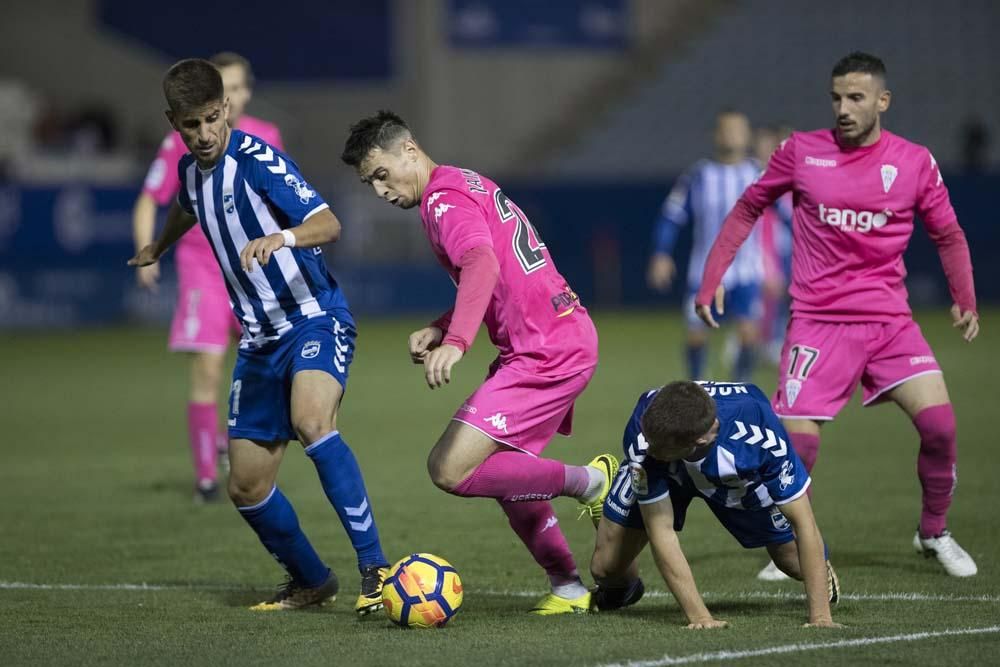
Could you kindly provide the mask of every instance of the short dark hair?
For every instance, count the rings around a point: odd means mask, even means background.
[[[884,82],[886,79],[886,69],[882,60],[873,55],[859,51],[855,51],[840,59],[835,65],[832,71],[832,77],[843,76],[850,73],[858,73],[869,74],[875,77],[880,77]]]
[[[243,68],[248,86],[252,88],[255,82],[254,74],[250,62],[244,57],[237,53],[229,51],[225,51],[213,55],[208,60],[219,69],[227,67],[238,65]]]
[[[173,112],[181,112],[199,108],[224,99],[224,88],[220,72],[213,63],[203,59],[185,59],[174,64],[167,72],[163,80],[163,91],[168,105]]]
[[[672,454],[690,447],[711,429],[716,417],[716,406],[714,401],[698,383],[690,381],[674,381],[662,387],[648,406],[641,419],[642,432],[649,445],[649,453],[656,458],[674,459]]]
[[[346,164],[357,168],[361,163],[375,147],[387,150],[393,147],[397,141],[411,133],[408,126],[400,116],[389,110],[380,110],[374,115],[361,119],[352,125],[341,158]]]

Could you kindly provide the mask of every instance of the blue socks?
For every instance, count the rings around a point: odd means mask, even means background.
[[[697,346],[688,345],[686,348],[686,353],[690,379],[695,380],[704,379],[703,374],[707,349],[707,345]]]
[[[275,486],[271,493],[264,501],[249,507],[238,507],[240,514],[257,534],[264,546],[289,574],[295,582],[310,588],[318,587],[326,581],[331,570],[323,563],[301,529],[295,512],[288,500]]]
[[[337,431],[332,431],[304,449],[316,467],[326,495],[336,511],[357,554],[359,570],[370,565],[386,566],[388,563],[382,551],[377,528],[367,495],[362,474],[352,451]]]

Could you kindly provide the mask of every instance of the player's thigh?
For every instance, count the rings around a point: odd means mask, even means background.
[[[593,577],[602,583],[625,582],[635,577],[634,561],[649,541],[645,529],[631,528],[605,518],[599,522],[595,546],[590,567]]]
[[[901,318],[896,322],[880,325],[879,335],[872,337],[870,357],[862,379],[864,392],[863,404],[867,406],[886,400],[893,400],[912,417],[924,408],[949,403],[949,398],[942,372],[930,347],[916,322],[909,318]]]
[[[438,486],[446,490],[453,490],[492,454],[504,447],[485,433],[464,422],[452,420],[434,446],[428,456],[427,465],[432,481]]]
[[[802,580],[801,569],[799,561],[798,550],[796,541],[792,540],[790,541],[766,544],[766,548],[771,559],[780,570],[793,578]]]
[[[308,445],[336,428],[338,407],[343,394],[343,389],[333,376],[326,371],[316,370],[303,370],[295,373],[292,379],[290,398],[290,412],[292,425],[303,445]]]
[[[772,403],[775,413],[784,420],[795,420],[831,421],[849,400],[861,377],[866,362],[865,339],[865,325],[858,325],[823,322],[794,317],[789,323],[781,355],[778,384]]]
[[[242,507],[251,506],[264,500],[275,485],[277,474],[286,446],[286,442],[266,442],[240,438],[230,439],[228,454],[230,462],[230,473],[228,485],[229,494],[236,505]]]

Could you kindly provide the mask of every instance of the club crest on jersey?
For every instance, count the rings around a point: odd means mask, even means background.
[[[309,359],[317,357],[321,348],[321,341],[309,341],[304,344],[301,350],[301,357],[305,359]]]
[[[772,524],[776,530],[785,531],[790,529],[790,523],[781,511],[777,507],[773,507],[770,513]]]
[[[305,181],[302,180],[293,174],[286,174],[284,178],[285,184],[293,189],[302,204],[306,204],[316,196],[316,192],[309,188]]]
[[[788,407],[792,407],[800,392],[802,385],[801,381],[797,379],[787,379],[785,383],[785,394],[788,406]]]
[[[896,166],[889,164],[885,164],[881,166],[881,175],[884,192],[888,193],[898,174],[898,170]]]
[[[637,494],[644,495],[648,495],[648,479],[646,471],[640,464],[632,462],[629,467],[632,489]]]
[[[234,197],[232,193],[223,193],[223,202],[226,214],[231,214],[235,211],[234,202]]]
[[[785,460],[782,464],[778,476],[780,488],[783,492],[789,486],[794,483],[795,478],[792,469],[792,462],[789,460]]]

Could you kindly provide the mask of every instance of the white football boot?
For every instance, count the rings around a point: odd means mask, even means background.
[[[978,570],[975,562],[971,557],[955,540],[949,531],[945,530],[939,536],[928,538],[923,538],[919,535],[919,531],[914,535],[913,545],[916,551],[923,554],[928,558],[935,556],[949,575],[957,577],[966,577],[976,575]]]
[[[775,565],[773,561],[770,561],[756,576],[757,580],[773,582],[784,581],[792,578],[782,571]]]

